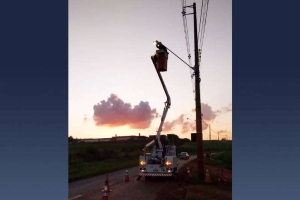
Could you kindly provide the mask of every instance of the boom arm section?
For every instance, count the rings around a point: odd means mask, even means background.
[[[155,143],[157,147],[157,152],[162,152],[163,150],[163,148],[160,140],[160,136],[165,119],[169,108],[170,108],[171,102],[171,100],[168,92],[164,82],[160,73],[157,68],[157,59],[158,59],[156,54],[152,56],[151,55],[151,59],[154,65],[156,71],[158,75],[162,85],[165,93],[167,97],[167,101],[165,102],[165,106],[163,112],[163,114],[161,118],[161,122],[159,128],[157,132],[156,139],[148,143],[143,150],[145,151],[148,147]]]

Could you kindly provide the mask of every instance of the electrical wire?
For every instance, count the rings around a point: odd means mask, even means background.
[[[198,35],[198,39],[199,51],[200,51],[199,56],[199,66],[201,69],[201,60],[202,50],[204,38],[205,28],[207,15],[208,9],[209,0],[205,0],[207,2],[203,3],[204,0],[203,0],[202,1],[201,11],[199,23]],[[199,35],[200,33],[200,37],[199,39]]]
[[[203,0],[202,1],[201,6],[201,10],[199,19],[199,23],[198,36],[197,34],[198,42],[199,40],[200,26],[202,18],[201,15],[202,17],[203,4]]]
[[[200,44],[200,49],[202,49],[203,42],[205,30],[206,21],[208,9],[209,0],[205,0],[206,1],[203,5],[203,2],[204,0],[202,0],[201,12],[200,17],[199,23],[198,36],[198,44]],[[199,38],[199,36],[200,32],[201,34]]]
[[[205,125],[210,126],[205,122],[202,118],[202,121]]]
[[[188,29],[186,16],[185,13],[185,8],[184,8],[186,5],[186,0],[182,0],[181,2],[182,6],[182,12],[183,24],[185,37],[187,52],[189,62],[190,66],[192,66],[191,61],[191,54],[190,49],[189,34]],[[191,68],[190,70],[191,83],[192,85],[193,93],[195,93],[194,82],[193,78],[194,74],[194,72]]]
[[[202,49],[204,38],[205,29],[207,16],[208,8],[209,0],[207,0],[207,3],[205,9],[206,9],[205,12],[204,23],[203,28],[201,34],[201,40],[199,41],[200,43],[199,42],[200,46],[200,50],[202,50]]]

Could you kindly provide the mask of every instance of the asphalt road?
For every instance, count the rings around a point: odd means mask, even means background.
[[[157,193],[163,186],[165,182],[170,180],[164,178],[160,178],[150,181],[146,181],[143,177],[138,181],[135,179],[138,177],[139,165],[128,169],[129,178],[129,182],[124,182],[125,170],[116,171],[111,173],[108,175],[110,188],[113,191],[109,193],[109,200],[116,200],[149,199],[155,199]],[[69,200],[97,200],[101,199],[103,194],[102,191],[105,183],[106,175],[102,175],[94,177],[69,183]],[[194,159],[197,157],[191,155],[189,160],[179,160],[179,168],[189,161]]]

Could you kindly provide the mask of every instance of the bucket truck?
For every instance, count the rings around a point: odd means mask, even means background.
[[[156,51],[155,55],[151,56],[151,59],[154,65],[156,71],[160,80],[167,98],[161,119],[161,121],[155,139],[146,144],[143,150],[144,154],[140,156],[139,163],[140,169],[139,175],[137,179],[138,181],[141,177],[145,177],[146,180],[150,177],[160,176],[171,177],[177,175],[178,171],[178,159],[176,155],[176,146],[172,145],[162,144],[161,139],[160,141],[160,136],[165,119],[169,108],[171,104],[171,100],[168,92],[160,73],[162,71],[167,71],[167,65],[168,53],[166,48],[162,44],[161,46],[163,47]],[[153,146],[152,153],[147,153],[147,149],[151,146]]]

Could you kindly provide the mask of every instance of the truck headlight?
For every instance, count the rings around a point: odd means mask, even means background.
[[[140,165],[145,165],[146,163],[143,159],[141,162],[140,160]]]
[[[167,165],[171,165],[172,164],[171,161],[166,161],[165,165],[166,164]]]

